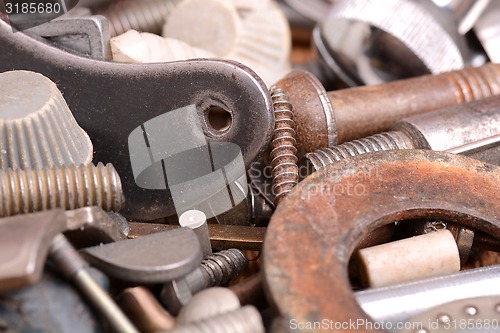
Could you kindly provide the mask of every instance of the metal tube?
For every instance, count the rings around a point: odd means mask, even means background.
[[[495,265],[460,272],[455,274],[428,279],[382,288],[372,289],[356,292],[355,296],[361,307],[369,316],[376,321],[390,322],[394,324],[408,320],[417,314],[434,307],[457,300],[483,296],[500,295],[500,265]]]
[[[98,310],[110,323],[117,332],[122,333],[139,333],[128,319],[110,297],[96,282],[90,275],[87,270],[88,263],[83,260],[79,254],[61,233],[54,238],[50,251],[50,258],[54,261],[58,268],[65,277],[73,282],[84,294]]]

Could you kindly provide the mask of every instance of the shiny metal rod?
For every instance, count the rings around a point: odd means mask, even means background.
[[[363,310],[375,321],[392,322],[396,328],[397,323],[403,322],[428,309],[457,300],[483,296],[500,295],[500,265],[495,265],[460,272],[455,274],[387,287],[360,291],[355,293],[356,298]]]

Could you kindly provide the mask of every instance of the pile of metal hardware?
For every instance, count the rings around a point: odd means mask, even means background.
[[[500,0],[100,0],[0,1],[0,333],[48,333],[212,333],[381,332],[404,333],[459,332],[500,333],[500,7]]]

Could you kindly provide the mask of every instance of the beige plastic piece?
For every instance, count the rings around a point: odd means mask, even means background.
[[[208,51],[193,47],[181,41],[170,38],[166,38],[150,33],[140,33],[134,30],[131,30],[119,36],[112,38],[110,42],[112,52],[113,60],[118,62],[137,63],[145,63],[166,62],[184,60],[195,58],[212,58],[216,56]]]
[[[240,308],[240,303],[236,294],[231,289],[220,287],[213,287],[204,290],[194,295],[184,307],[180,311],[177,318],[177,322],[179,325],[201,321],[215,316],[230,312]]]
[[[190,45],[208,50],[214,53],[218,56],[226,56],[232,49],[241,31],[241,20],[236,8],[232,2],[227,0],[185,0],[180,3],[171,13],[167,18],[163,31],[163,35],[184,41]]]
[[[275,1],[265,0],[184,0],[178,6],[168,17],[163,32],[164,36],[180,39],[191,45],[212,51],[218,56],[240,62],[252,69],[270,86],[291,70],[289,59],[291,48],[291,33],[287,19]],[[210,24],[216,17],[219,21],[213,26],[217,28],[217,32],[212,32]],[[210,12],[216,8],[223,12],[214,16]]]
[[[179,218],[179,223],[181,227],[186,227],[192,229],[195,233],[200,243],[202,251],[204,257],[208,256],[212,254],[212,250],[206,215],[202,211],[196,210],[190,210],[183,213]]]
[[[0,169],[29,169],[87,164],[92,161],[93,153],[92,143],[88,135],[78,124],[56,84],[43,75],[28,71],[19,70],[0,73]]]
[[[460,258],[457,245],[450,231],[446,230],[439,231],[397,241],[359,250],[360,272],[364,283],[370,287],[381,287],[421,279],[454,273],[460,271]]]
[[[291,34],[287,18],[275,2],[269,1],[267,2],[261,2],[259,6],[247,11],[242,18],[242,28],[237,40],[227,57],[243,63],[266,65],[271,68],[274,66],[284,66],[289,64],[289,59],[291,48]],[[248,0],[249,2],[254,0]]]

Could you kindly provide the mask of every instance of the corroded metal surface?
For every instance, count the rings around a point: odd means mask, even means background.
[[[301,156],[308,152],[314,151],[320,148],[337,144],[337,128],[334,119],[331,119],[333,111],[326,91],[317,78],[308,72],[300,71],[293,71],[275,85],[281,88],[289,97],[290,101],[294,107],[294,116],[296,124],[297,155]]]
[[[335,323],[347,323],[359,320],[371,322],[354,299],[347,273],[347,265],[352,253],[360,240],[375,229],[393,222],[419,218],[433,218],[457,222],[500,239],[500,190],[500,167],[463,157],[446,153],[418,150],[408,150],[372,153],[342,161],[313,174],[300,184],[295,189],[279,206],[270,222],[264,246],[263,267],[267,294],[282,316],[293,319],[298,323],[321,322],[324,318]],[[359,326],[357,332],[373,332],[377,330]],[[303,332],[314,332],[322,330],[308,329]],[[347,332],[356,330],[348,327]]]

